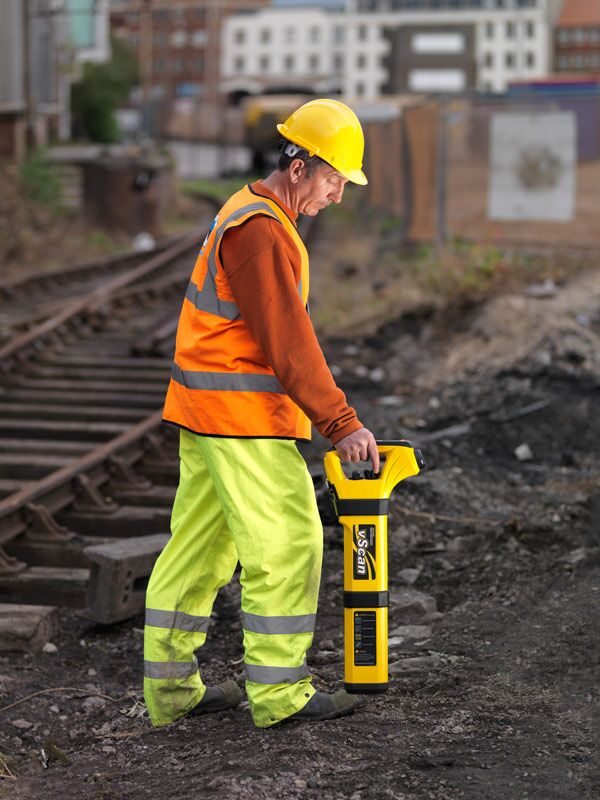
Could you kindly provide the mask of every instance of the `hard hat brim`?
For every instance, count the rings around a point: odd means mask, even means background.
[[[288,132],[287,128],[285,124],[277,124],[277,130],[282,136],[307,151],[310,156],[317,156],[330,165],[344,177],[351,182],[360,185],[368,185],[368,180],[362,169],[340,169],[339,165],[333,164],[321,155],[318,149],[311,147],[308,143],[298,136],[291,137]]]
[[[340,171],[340,175],[341,174],[351,182],[360,185],[368,185],[368,180],[366,176],[363,171],[359,169],[354,169],[356,170]]]

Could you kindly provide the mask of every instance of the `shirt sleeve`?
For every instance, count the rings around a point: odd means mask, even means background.
[[[348,405],[343,391],[336,385],[319,344],[311,321],[298,291],[301,266],[298,251],[289,235],[278,221],[262,215],[253,217],[242,225],[228,230],[224,235],[220,247],[221,261],[235,301],[248,328],[287,394],[306,414],[321,434],[335,443],[362,426],[354,409]]]

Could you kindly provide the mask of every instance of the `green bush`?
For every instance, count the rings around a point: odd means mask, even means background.
[[[71,93],[71,108],[75,124],[82,128],[91,140],[106,143],[117,142],[119,133],[114,111],[128,98],[131,89],[138,80],[138,68],[135,55],[128,45],[116,37],[111,37],[112,58],[109,62],[101,64],[85,64],[82,80],[72,86]]]

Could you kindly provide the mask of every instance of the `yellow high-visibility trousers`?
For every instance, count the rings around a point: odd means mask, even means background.
[[[312,643],[322,563],[322,529],[310,474],[293,440],[204,437],[182,430],[180,436],[180,480],[173,508],[170,539],[155,564],[147,590],[144,650],[144,695],[153,725],[165,725],[184,715],[202,699],[205,691],[194,652],[205,643],[213,604],[219,588],[229,583],[239,559],[241,566],[243,643],[247,693],[255,725],[269,727],[301,709],[314,693],[305,655]]]

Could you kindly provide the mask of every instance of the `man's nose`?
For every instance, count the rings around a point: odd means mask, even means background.
[[[344,191],[344,186],[342,185],[336,189],[335,188],[331,194],[331,198],[333,202],[337,203],[341,203]]]

